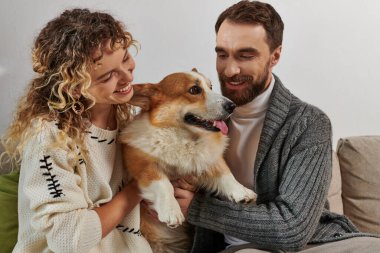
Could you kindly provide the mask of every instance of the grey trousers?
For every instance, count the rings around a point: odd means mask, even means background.
[[[373,253],[380,252],[380,238],[368,237],[356,237],[339,241],[321,244],[317,244],[309,245],[303,250],[296,252],[303,253]],[[292,253],[295,251],[283,251],[279,250],[275,251],[268,251],[264,250],[256,249],[250,244],[244,244],[246,245],[234,246],[220,252],[221,253],[230,253],[234,252],[239,253]]]

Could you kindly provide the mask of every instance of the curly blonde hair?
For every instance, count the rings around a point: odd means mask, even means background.
[[[87,91],[91,84],[90,69],[97,61],[101,59],[102,55],[94,59],[93,54],[95,50],[103,50],[106,45],[105,41],[110,41],[111,49],[115,50],[121,47],[126,48],[132,45],[137,48],[137,43],[130,33],[126,31],[122,23],[116,20],[110,14],[99,12],[92,12],[87,9],[73,9],[64,11],[61,15],[47,23],[36,38],[32,52],[33,71],[38,75],[29,83],[26,95],[22,97],[18,105],[15,117],[2,140],[5,151],[2,156],[7,153],[10,161],[19,163],[23,148],[28,138],[35,134],[38,128],[31,126],[32,122],[42,126],[42,121],[58,121],[58,127],[81,147],[83,143],[83,137],[87,127],[86,120],[90,117],[88,109],[94,105],[95,101]],[[132,106],[127,104],[116,105],[116,116],[119,122],[127,122],[134,116],[134,110]],[[72,110],[73,104],[79,101],[84,105],[84,113],[78,115]],[[78,91],[81,96],[78,98]]]

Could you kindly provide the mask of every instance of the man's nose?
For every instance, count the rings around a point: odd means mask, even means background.
[[[224,71],[225,76],[230,77],[232,77],[236,75],[240,74],[240,68],[236,61],[232,60],[231,60],[226,63],[225,71]]]

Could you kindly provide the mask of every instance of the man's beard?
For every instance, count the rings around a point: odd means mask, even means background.
[[[219,82],[220,80],[222,94],[234,102],[238,106],[246,104],[250,102],[263,92],[266,88],[265,86],[269,77],[269,61],[265,67],[263,72],[255,81],[252,76],[248,75],[236,75],[230,78],[223,75],[219,73]],[[242,81],[246,82],[249,86],[242,90],[232,90],[227,88],[225,84],[227,82],[240,82]]]

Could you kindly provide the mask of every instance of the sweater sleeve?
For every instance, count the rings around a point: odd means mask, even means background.
[[[31,223],[32,227],[45,235],[49,249],[55,252],[87,252],[101,240],[101,225],[100,220],[96,212],[89,209],[92,206],[88,202],[85,194],[83,190],[86,180],[77,172],[79,164],[74,161],[79,158],[71,152],[54,144],[56,137],[60,135],[60,131],[50,126],[43,129],[39,134],[31,138],[25,147],[22,158],[21,171],[21,176],[20,180],[22,192],[29,204],[32,215]]]
[[[283,172],[279,183],[278,194],[272,201],[256,204],[242,204],[229,202],[207,195],[196,195],[192,202],[189,210],[188,219],[192,224],[222,233],[231,235],[254,244],[261,248],[269,249],[298,250],[306,245],[315,232],[324,206],[331,175],[331,142],[329,122],[318,119],[318,123],[306,130],[297,141],[297,146],[289,155],[287,161],[284,165]],[[311,140],[308,136],[316,136],[323,136],[316,142]],[[327,123],[327,130],[319,124]]]

